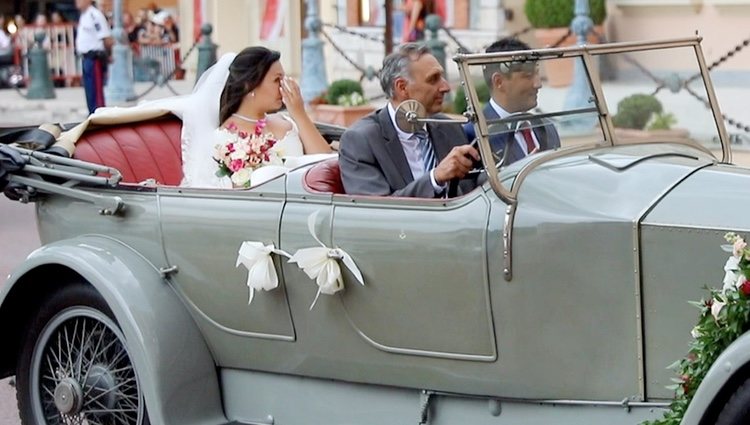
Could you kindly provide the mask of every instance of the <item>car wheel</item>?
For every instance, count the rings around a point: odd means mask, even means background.
[[[129,356],[123,335],[106,303],[94,288],[88,285],[72,285],[64,288],[52,295],[44,304],[26,332],[26,338],[19,358],[16,379],[19,410],[22,421],[26,425],[69,424],[149,425],[143,397],[135,368]]]
[[[736,390],[722,410],[717,420],[716,425],[745,425],[750,423],[750,379],[748,379]]]

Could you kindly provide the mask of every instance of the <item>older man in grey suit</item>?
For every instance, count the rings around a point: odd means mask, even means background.
[[[441,112],[444,95],[450,90],[442,67],[424,44],[406,43],[385,58],[380,75],[381,86],[389,99],[389,103],[383,108],[361,119],[341,136],[339,162],[344,190],[349,194],[436,198],[449,196],[448,185],[453,180],[458,181],[456,196],[468,192],[476,186],[476,179],[464,179],[472,168],[474,162],[480,159],[476,149],[469,145],[460,125],[450,123],[428,124],[415,133],[406,133],[395,126],[395,111],[399,104],[408,99],[414,99],[423,104],[430,115]]]
[[[527,111],[537,107],[537,93],[542,86],[536,60],[527,62],[507,62],[487,65],[484,70],[484,76],[490,90],[491,98],[482,111],[488,121],[518,116],[519,120],[513,122],[510,128],[498,133],[491,130],[490,145],[495,152],[503,152],[505,166],[538,151],[560,148],[560,138],[554,125],[549,121],[540,119]],[[493,43],[486,49],[486,53],[509,51],[530,50],[528,45],[514,38],[503,38]],[[474,125],[470,123],[463,126],[469,140],[475,138]]]

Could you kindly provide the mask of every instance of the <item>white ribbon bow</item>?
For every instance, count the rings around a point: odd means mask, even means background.
[[[360,271],[349,254],[339,248],[329,248],[319,240],[315,233],[315,224],[318,212],[316,211],[308,217],[308,228],[311,235],[321,246],[317,247],[298,249],[290,259],[289,263],[296,263],[306,273],[309,278],[314,279],[319,288],[314,300],[310,307],[310,311],[317,301],[320,294],[332,295],[345,288],[338,260],[342,260],[344,264],[351,272],[360,284],[364,286],[364,280]]]
[[[290,255],[282,250],[276,249],[273,244],[265,245],[259,242],[245,241],[240,246],[236,263],[236,268],[241,264],[247,268],[248,272],[247,285],[249,289],[249,296],[248,305],[253,301],[255,289],[269,291],[278,287],[278,279],[271,254],[275,254],[290,257]]]

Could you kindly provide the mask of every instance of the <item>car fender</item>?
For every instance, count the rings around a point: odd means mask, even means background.
[[[156,267],[139,254],[119,241],[103,236],[88,235],[49,244],[31,253],[23,264],[12,274],[0,293],[0,317],[7,317],[12,304],[14,291],[21,286],[37,284],[40,270],[51,266],[55,272],[47,275],[53,279],[66,269],[75,272],[98,291],[111,309],[124,335],[129,354],[137,372],[151,422],[155,424],[213,424],[226,422],[223,411],[215,362],[200,331],[176,292]],[[33,304],[21,307],[34,309]]]
[[[725,349],[710,368],[695,394],[686,411],[681,424],[684,425],[698,425],[711,404],[725,385],[734,374],[745,365],[750,363],[750,331],[742,335]]]

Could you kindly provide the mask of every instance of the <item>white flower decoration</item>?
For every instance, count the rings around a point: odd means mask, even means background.
[[[350,270],[360,284],[364,286],[364,278],[349,254],[339,248],[329,248],[319,240],[315,233],[315,224],[318,212],[316,211],[308,217],[308,228],[311,236],[322,246],[300,249],[290,258],[289,263],[296,263],[306,273],[309,278],[314,279],[319,288],[317,293],[310,307],[311,310],[317,301],[320,294],[332,295],[344,289],[344,284],[338,260],[343,261],[344,265]]]
[[[745,282],[747,282],[747,278],[742,274],[741,273],[739,274],[735,285],[738,290],[740,290],[740,289]]]
[[[724,301],[722,301],[714,299],[712,304],[711,307],[711,314],[713,315],[714,319],[718,321],[719,319],[719,315],[721,311],[726,304]]]
[[[244,186],[248,182],[249,182],[253,171],[246,168],[243,168],[232,174],[230,178],[232,182],[235,186]]]
[[[739,259],[733,256],[729,256],[725,264],[724,268],[725,272],[725,276],[723,280],[723,285],[722,289],[725,293],[728,289],[735,288],[738,279],[739,273],[737,273],[739,269]]]
[[[275,254],[290,257],[288,253],[275,248],[273,244],[265,245],[259,242],[245,241],[240,246],[236,263],[236,268],[242,263],[248,270],[248,274],[247,285],[249,289],[249,296],[248,305],[253,301],[255,289],[269,291],[278,287],[278,279],[271,254]]]
[[[733,255],[739,259],[741,258],[747,245],[747,244],[743,239],[738,237],[733,244]]]
[[[691,335],[694,339],[698,339],[701,335],[701,334],[700,330],[698,326],[695,326],[691,331]]]

